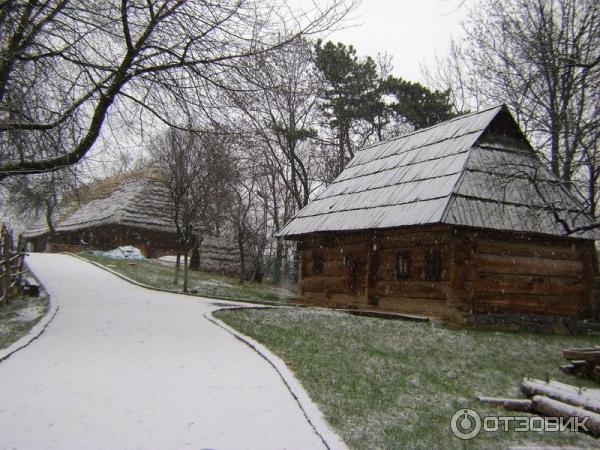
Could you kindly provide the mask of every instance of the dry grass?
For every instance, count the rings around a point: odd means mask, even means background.
[[[47,310],[48,306],[48,298],[44,294],[39,297],[32,297],[20,296],[13,299],[7,304],[0,305],[0,349],[6,348],[30,331],[33,326],[43,317]]]
[[[197,271],[189,271],[189,289],[197,294],[212,297],[233,299],[245,301],[264,301],[282,303],[288,303],[295,295],[292,291],[274,286],[269,282],[259,283],[248,283],[240,284],[239,279],[224,275]],[[141,283],[157,288],[180,292],[182,288],[182,272],[178,285],[173,285],[174,267],[151,259],[139,260],[132,260],[118,259],[97,255],[87,252],[77,254],[84,258],[101,264]]]

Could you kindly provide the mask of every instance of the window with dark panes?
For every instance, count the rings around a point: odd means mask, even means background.
[[[439,250],[430,250],[426,256],[425,279],[429,281],[437,281],[441,280],[442,276],[442,261],[441,254]]]
[[[406,279],[410,277],[411,266],[410,251],[399,251],[396,255],[396,279]]]

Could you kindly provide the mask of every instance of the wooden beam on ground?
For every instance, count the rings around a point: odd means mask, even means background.
[[[567,390],[563,388],[551,385],[549,383],[541,382],[538,380],[525,379],[521,386],[521,390],[528,396],[542,395],[564,403],[585,409],[596,413],[600,413],[600,398],[593,396],[585,395],[584,391],[579,392],[575,390]]]
[[[480,401],[480,402],[496,406],[500,406],[510,410],[516,411],[527,412],[531,412],[532,402],[530,399],[520,399],[500,398],[480,396],[476,398]]]
[[[537,412],[545,416],[569,418],[578,418],[582,421],[585,420],[585,425],[590,433],[596,436],[600,436],[600,414],[595,413],[580,407],[573,406],[541,395],[537,395],[532,398],[532,409]]]

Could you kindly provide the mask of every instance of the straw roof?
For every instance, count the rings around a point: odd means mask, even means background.
[[[137,174],[112,177],[92,184],[83,190],[78,200],[74,199],[68,200],[58,208],[55,219],[55,227],[57,232],[63,232],[84,229],[106,225],[122,225],[151,230],[175,233],[175,229],[170,215],[171,201],[167,187],[154,174],[143,172]],[[31,238],[45,234],[49,231],[45,219],[41,218],[24,233],[24,237]]]
[[[580,226],[590,222],[581,202],[567,191],[538,159],[506,106],[499,106],[466,115],[387,141],[359,150],[342,173],[284,227],[278,236],[293,237],[316,232],[366,230],[441,223],[492,229],[559,235],[565,235],[564,229],[555,219],[551,210],[557,211],[573,225]],[[598,238],[598,232],[585,232],[574,237]]]

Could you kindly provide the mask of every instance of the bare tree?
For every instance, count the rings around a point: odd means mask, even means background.
[[[454,43],[447,58],[433,70],[429,70],[429,79],[438,87],[450,87],[458,105],[463,105],[462,109],[477,108],[482,104],[507,103],[515,113],[518,121],[542,157],[547,161],[553,174],[559,178],[567,189],[583,191],[589,214],[596,216],[600,198],[597,185],[600,171],[597,151],[600,122],[598,106],[600,99],[600,6],[596,0],[484,0],[478,8],[471,11],[465,29],[467,36],[462,45]]]
[[[239,130],[243,130],[247,154],[261,175],[254,182],[255,198],[261,202],[268,216],[264,221],[268,230],[250,240],[255,243],[263,243],[260,237],[269,233],[276,234],[295,212],[307,204],[314,189],[317,170],[315,154],[319,147],[315,144],[316,128],[320,111],[316,105],[319,80],[316,76],[312,55],[312,44],[299,37],[282,50],[255,57],[248,66],[240,69],[239,73],[247,89],[242,92],[231,92],[230,96],[236,109],[241,112],[243,116],[232,115],[233,120],[237,121]],[[275,244],[275,254],[272,273],[274,284],[279,282],[285,243],[278,239]],[[266,248],[266,241],[262,245],[256,245],[255,258]]]
[[[68,201],[77,201],[78,189],[81,182],[81,176],[76,167],[67,167],[59,171],[25,176],[11,177],[5,184],[9,202],[12,204],[14,211],[23,223],[29,223],[37,217],[43,216],[49,231],[47,243],[52,241],[56,233],[55,229],[56,215],[61,203]]]
[[[239,279],[243,284],[247,276],[248,262],[248,248],[257,242],[251,242],[260,239],[260,234],[264,227],[264,216],[261,211],[258,187],[259,171],[254,167],[250,166],[238,172],[238,179],[231,187],[234,194],[232,207],[230,211],[230,219],[232,227],[234,231],[240,254],[240,272]],[[255,250],[255,270],[256,268],[256,257],[262,257],[259,250]],[[266,237],[260,240],[266,244]],[[264,244],[262,248],[264,251]]]
[[[21,2],[8,0],[0,4],[0,179],[12,175],[52,171],[79,161],[96,142],[109,115],[133,104],[167,124],[176,125],[164,105],[178,103],[182,106],[194,101],[198,103],[215,88],[234,89],[228,75],[244,59],[282,47],[299,35],[317,32],[334,26],[352,5],[340,0],[332,0],[323,8],[315,8],[303,14],[294,14],[284,5],[278,6],[266,0],[228,0],[216,2],[201,0],[150,0],[146,2],[123,0],[92,0],[84,2],[53,0]]]
[[[457,113],[466,113],[472,110],[478,110],[485,104],[485,100],[482,95],[480,85],[480,80],[471,73],[469,64],[464,53],[464,49],[458,41],[452,38],[448,52],[444,57],[436,57],[432,66],[421,65],[421,71],[428,85],[435,89],[442,91],[449,91],[450,99]]]
[[[253,148],[262,149],[262,162],[275,172],[295,201],[298,208],[305,206],[309,201],[311,192],[310,139],[315,136],[316,96],[318,87],[311,55],[311,44],[302,39],[298,39],[280,51],[258,56],[240,71],[247,88],[244,92],[234,92],[230,94],[235,106],[243,113],[247,125],[244,131],[252,136]]]
[[[514,0],[507,2],[487,0],[481,9],[473,11],[467,30],[471,46],[468,51],[468,57],[478,78],[488,80],[485,86],[486,97],[494,101],[506,99],[518,114],[519,121],[529,130],[535,134],[540,142],[549,148],[549,158],[552,172],[566,183],[571,182],[575,173],[578,154],[586,132],[585,128],[598,129],[600,123],[594,107],[600,83],[600,8],[595,0],[538,0],[534,1]]]
[[[149,150],[154,166],[167,185],[171,199],[171,213],[177,236],[177,257],[173,284],[178,285],[180,268],[181,256],[184,256],[184,271],[183,290],[187,293],[188,283],[188,256],[197,238],[202,217],[206,209],[207,190],[206,169],[204,158],[204,149],[198,135],[192,132],[174,129],[170,130],[157,138]]]

